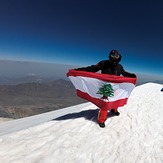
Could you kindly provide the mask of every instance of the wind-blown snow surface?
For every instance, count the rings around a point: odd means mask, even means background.
[[[163,163],[163,92],[160,91],[163,85],[149,83],[144,85],[136,87],[133,91],[128,101],[127,105],[119,109],[121,115],[117,117],[113,116],[109,112],[105,128],[100,128],[96,122],[98,112],[98,108],[94,105],[90,103],[79,105],[40,115],[25,119],[15,120],[1,124],[0,129],[1,134],[0,141],[0,162],[7,163]],[[43,120],[39,122],[39,117]],[[31,124],[26,126],[24,123]],[[16,127],[17,124],[20,128]]]

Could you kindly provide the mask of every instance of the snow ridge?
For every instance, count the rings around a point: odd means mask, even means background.
[[[162,119],[163,111],[163,93],[160,91],[163,85],[151,83],[148,83],[137,87],[133,91],[126,106],[119,108],[121,115],[118,117],[113,117],[108,112],[108,117],[105,128],[100,128],[96,122],[96,120],[98,113],[98,109],[95,105],[88,103],[67,108],[61,110],[61,112],[57,111],[40,115],[30,118],[24,119],[14,122],[12,127],[13,129],[15,124],[23,127],[9,132],[5,131],[1,123],[0,130],[0,134],[2,132],[0,139],[0,162],[10,163],[8,162],[17,163],[55,163],[53,162],[62,163],[120,163],[163,163],[163,117]],[[9,122],[4,123],[8,128],[5,130],[11,130]],[[22,123],[29,123],[30,125],[26,126]],[[35,122],[40,120],[39,124]]]

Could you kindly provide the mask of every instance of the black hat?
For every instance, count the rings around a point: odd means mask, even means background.
[[[119,54],[118,50],[111,50],[110,55],[109,53],[109,57],[110,61],[115,62],[120,62],[122,57],[120,53]]]

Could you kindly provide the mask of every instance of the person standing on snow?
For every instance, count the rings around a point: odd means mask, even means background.
[[[109,60],[103,60],[96,64],[97,65],[92,65],[87,67],[77,68],[73,70],[76,70],[92,72],[96,72],[100,70],[102,74],[107,74],[116,75],[118,76],[123,75],[125,77],[137,78],[136,77],[136,75],[132,73],[130,73],[124,70],[123,66],[120,64],[118,63],[121,61],[122,57],[118,50],[111,50],[109,54]],[[100,127],[105,127],[105,122],[107,118],[108,111],[107,108],[100,108],[98,116],[98,122]],[[110,111],[117,116],[121,115],[120,114],[118,111],[118,108],[114,108]]]

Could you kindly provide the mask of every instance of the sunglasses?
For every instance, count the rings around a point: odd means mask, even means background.
[[[111,53],[111,57],[117,59],[121,56],[117,53],[113,53],[112,55]]]

